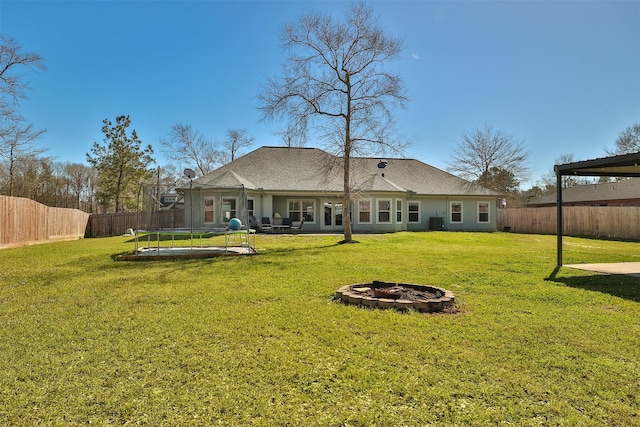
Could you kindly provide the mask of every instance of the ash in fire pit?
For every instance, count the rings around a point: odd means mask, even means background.
[[[455,295],[448,290],[436,287],[424,285],[374,281],[370,283],[365,283],[343,286],[336,292],[337,298],[348,304],[377,308],[392,308],[402,311],[413,309],[422,312],[439,312],[454,307]]]

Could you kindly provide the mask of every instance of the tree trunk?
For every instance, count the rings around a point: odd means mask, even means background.
[[[350,124],[350,112],[351,104],[349,79],[347,74],[348,99],[347,102],[347,115],[345,119],[345,147],[343,155],[344,157],[343,165],[344,169],[343,176],[343,215],[344,237],[344,242],[347,243],[352,242],[351,217],[351,202],[350,179],[350,157],[352,146],[351,147]]]
[[[343,207],[343,215],[344,237],[344,242],[352,242],[351,217],[351,203],[350,180],[349,168],[350,160],[350,155],[345,152],[344,163],[344,184]]]
[[[350,77],[349,73],[346,73],[345,78],[346,92],[347,98],[346,103],[345,130],[344,160],[343,163],[344,170],[343,177],[343,189],[344,193],[343,202],[343,215],[344,237],[344,242],[347,243],[352,242],[351,217],[351,202],[350,179],[350,158],[352,147],[352,143],[350,131],[351,121],[351,109],[352,105]]]
[[[122,168],[121,166],[119,173],[116,186],[115,203],[115,212],[120,212],[121,210],[121,203],[120,198],[122,190],[121,191],[122,186],[123,174]]]

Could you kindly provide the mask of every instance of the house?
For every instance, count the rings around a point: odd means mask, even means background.
[[[562,190],[563,206],[640,206],[640,178],[630,178],[615,182],[597,183],[573,186]],[[555,192],[530,201],[526,203],[527,207],[551,207],[557,205],[557,193]]]
[[[342,159],[317,148],[265,147],[257,149],[220,168],[192,181],[190,187],[177,189],[184,195],[186,227],[205,228],[224,227],[232,217],[238,216],[245,224],[243,217],[266,218],[272,223],[280,218],[289,218],[296,224],[304,220],[304,232],[343,232],[343,180]],[[350,162],[353,193],[351,225],[353,232],[391,232],[409,230],[459,230],[496,231],[496,202],[499,194],[414,159],[385,159],[366,157],[352,157]],[[248,211],[245,216],[238,213],[245,198]]]
[[[184,209],[184,204],[183,195],[176,193],[162,193],[160,197],[160,209],[163,210],[180,209]]]

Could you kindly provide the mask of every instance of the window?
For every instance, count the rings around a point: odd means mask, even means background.
[[[371,199],[365,199],[358,202],[359,222],[362,223],[371,223]]]
[[[311,200],[303,200],[302,203],[302,213],[303,217],[306,222],[311,222],[311,223],[315,222],[314,212],[315,210],[315,202]]]
[[[254,199],[252,198],[248,198],[247,201],[247,213],[249,217],[255,217],[254,208]]]
[[[289,201],[288,204],[288,212],[287,217],[291,219],[293,221],[300,221],[302,216],[301,209],[301,202],[299,201]]]
[[[420,203],[417,201],[410,201],[407,203],[408,209],[408,222],[420,222]]]
[[[488,223],[489,221],[489,203],[487,202],[478,202],[478,222],[481,223]]]
[[[462,202],[451,202],[450,207],[451,216],[450,221],[453,223],[462,223],[462,215],[463,211],[462,206]]]
[[[391,200],[387,199],[382,199],[377,201],[377,207],[378,223],[391,223]]]
[[[214,198],[206,197],[208,198],[204,198],[204,222],[207,223],[213,223],[214,221]]]
[[[222,222],[228,222],[232,218],[237,217],[236,204],[236,198],[222,198]]]
[[[396,222],[398,223],[402,223],[402,200],[398,199],[397,201],[396,199]]]
[[[315,202],[312,200],[288,200],[288,211],[287,216],[293,221],[301,221],[303,218],[305,222],[313,223],[315,220],[314,214],[315,208]]]

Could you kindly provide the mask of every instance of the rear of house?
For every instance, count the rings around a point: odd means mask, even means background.
[[[340,158],[314,148],[262,147],[194,181],[192,187],[178,189],[185,197],[185,216],[187,224],[199,228],[216,228],[226,226],[230,218],[238,215],[240,206],[246,204],[248,216],[259,222],[269,221],[272,225],[287,217],[295,226],[304,220],[304,232],[343,232],[343,176]],[[499,194],[414,159],[388,159],[357,157],[351,159],[351,177],[353,197],[351,207],[352,232],[381,232],[439,230],[496,231],[496,202]]]

